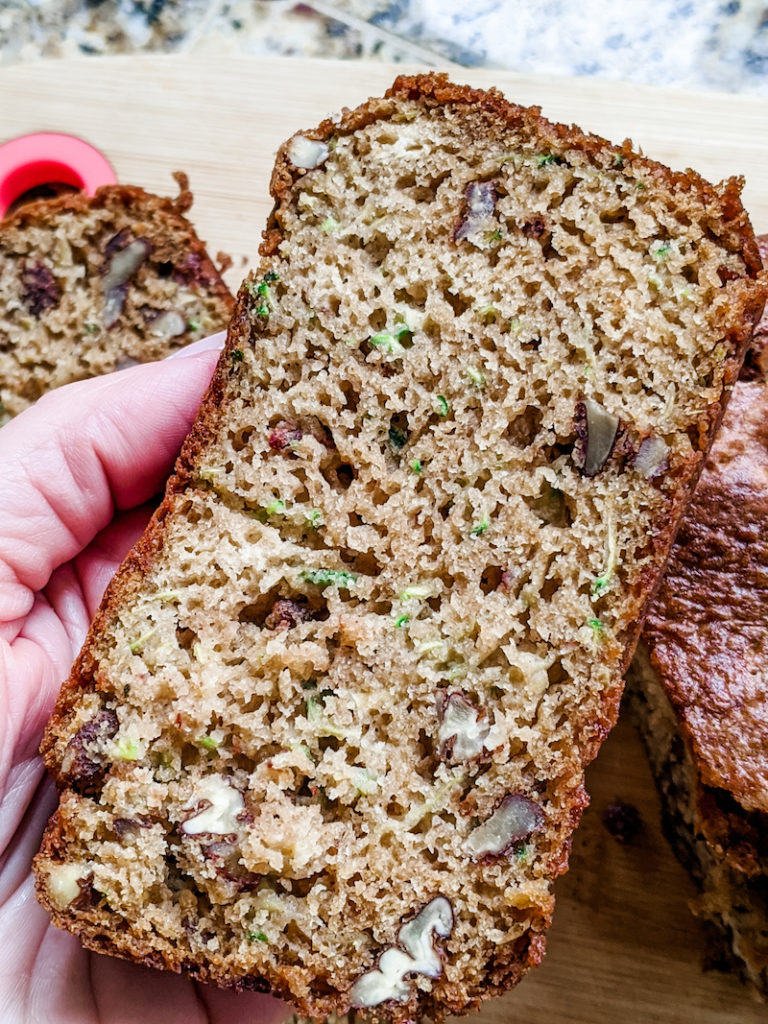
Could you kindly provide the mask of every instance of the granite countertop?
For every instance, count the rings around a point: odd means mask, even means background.
[[[0,0],[0,64],[44,57],[107,53],[172,52],[215,54],[271,54],[404,61],[439,67],[480,66],[541,73],[585,75],[702,90],[710,89],[768,95],[768,0],[641,0],[632,4],[606,0],[453,0],[265,0]]]

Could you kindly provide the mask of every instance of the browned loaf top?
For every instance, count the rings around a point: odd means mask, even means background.
[[[0,423],[20,412],[46,391],[63,384],[165,356],[174,349],[225,327],[235,301],[185,215],[193,200],[184,175],[177,175],[181,191],[177,199],[161,198],[136,187],[120,185],[100,187],[95,196],[72,195],[26,204],[0,223]]]
[[[744,370],[680,530],[663,583],[646,622],[641,645],[628,677],[665,806],[666,823],[676,849],[701,886],[702,896],[694,906],[695,913],[715,923],[725,935],[739,970],[768,995],[768,695],[764,686],[768,670],[768,386],[764,364],[768,317],[759,323]],[[768,256],[767,238],[761,238],[760,250]]]
[[[57,924],[78,934],[87,946],[224,984],[270,989],[312,1016],[359,1006],[369,1020],[405,1020],[465,1011],[518,981],[542,957],[555,877],[567,867],[570,838],[584,805],[583,771],[615,719],[625,669],[640,621],[766,296],[757,251],[735,180],[716,188],[574,129],[551,124],[497,94],[453,86],[441,75],[398,79],[388,94],[292,138],[280,151],[271,183],[276,205],[257,272],[244,283],[216,375],[156,517],[110,587],[48,729],[43,750],[63,792],[36,863],[39,896]]]
[[[768,665],[768,391],[764,382],[753,381],[736,385],[730,407],[683,524],[668,569],[643,634],[693,752],[703,783],[729,791],[748,810],[768,811],[768,695],[763,684]]]

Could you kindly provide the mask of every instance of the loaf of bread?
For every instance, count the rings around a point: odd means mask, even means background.
[[[68,195],[26,204],[0,223],[0,424],[18,413],[47,391],[63,384],[165,356],[174,349],[226,326],[234,301],[189,221],[183,215],[193,201],[184,175],[177,175],[181,193],[176,199],[162,198],[132,186],[104,186],[92,197]]]
[[[36,862],[39,897],[56,922],[90,947],[225,985],[271,990],[313,1017],[356,1007],[369,1021],[442,1020],[514,985],[543,955],[556,877],[567,868],[570,838],[586,802],[582,773],[616,718],[624,673],[644,612],[766,295],[755,242],[734,181],[715,187],[572,128],[550,124],[532,110],[432,75],[399,78],[388,93],[294,138],[280,149],[272,180],[275,207],[262,247],[263,263],[243,286],[216,374],[157,515],[109,588],[47,731],[43,751],[62,793]]]
[[[628,676],[631,703],[638,715],[662,799],[665,830],[684,865],[690,870],[702,893],[692,907],[694,913],[717,927],[735,967],[764,994],[768,995],[768,632],[768,379],[763,362],[768,325],[766,317],[756,332],[743,380],[736,385],[723,423],[678,536],[665,579],[650,614]],[[760,248],[768,254],[768,237]]]

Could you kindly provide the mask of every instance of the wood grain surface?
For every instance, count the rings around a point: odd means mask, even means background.
[[[196,199],[191,216],[212,250],[225,250],[236,259],[228,278],[234,287],[255,257],[269,205],[268,180],[277,144],[297,129],[310,127],[327,114],[384,90],[400,69],[378,64],[324,62],[295,59],[201,61],[186,57],[128,57],[38,63],[0,70],[0,141],[31,131],[65,131],[85,138],[106,153],[121,181],[172,193],[171,171],[187,170]],[[488,1004],[476,1020],[483,1024],[755,1024],[768,1020],[768,1007],[756,1002],[734,977],[702,970],[708,952],[704,931],[686,908],[695,891],[660,834],[658,805],[642,748],[630,724],[622,720],[587,775],[592,801],[574,843],[570,873],[557,883],[558,904],[545,963],[516,990]],[[520,76],[504,72],[466,71],[459,79],[478,85],[497,85],[512,101],[541,105],[545,116],[578,124],[618,142],[628,135],[650,155],[680,169],[691,166],[713,180],[740,173],[746,178],[745,202],[757,231],[768,232],[768,101],[754,98],[674,93],[629,84]],[[623,847],[602,827],[602,812],[617,797],[638,807],[644,825],[635,842]]]

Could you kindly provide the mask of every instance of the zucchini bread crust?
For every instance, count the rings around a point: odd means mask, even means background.
[[[243,284],[219,366],[158,513],[110,586],[46,734],[43,752],[63,791],[36,862],[39,897],[57,925],[78,933],[87,946],[226,985],[271,990],[314,1017],[356,1006],[373,1022],[463,1013],[518,981],[543,955],[555,877],[567,868],[570,839],[586,801],[582,774],[613,722],[646,601],[655,585],[766,295],[754,239],[734,180],[715,189],[692,172],[677,174],[632,152],[481,92],[432,75],[398,79],[389,93],[291,139],[279,152],[271,186],[276,205],[262,247],[263,265]]]

